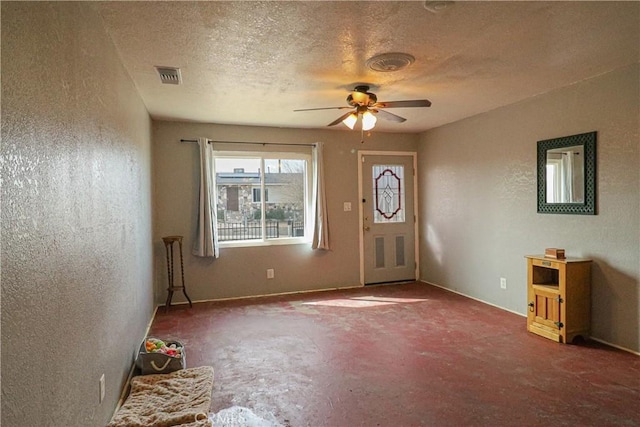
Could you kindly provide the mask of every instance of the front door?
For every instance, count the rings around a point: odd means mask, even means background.
[[[414,182],[414,155],[371,155],[363,154],[361,158],[362,228],[364,284],[371,284],[404,281],[416,280],[415,245]]]

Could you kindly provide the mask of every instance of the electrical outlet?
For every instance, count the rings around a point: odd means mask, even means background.
[[[105,381],[105,376],[103,372],[99,380],[100,400],[99,398],[100,403],[102,403],[105,397],[106,392]]]
[[[274,277],[274,269],[267,269],[267,279],[273,279]]]
[[[351,202],[344,202],[343,205],[343,210],[344,212],[348,212],[352,211],[352,207]]]
[[[501,289],[507,289],[507,282],[506,278],[500,278],[500,285]]]

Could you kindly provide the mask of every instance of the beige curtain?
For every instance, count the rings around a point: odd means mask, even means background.
[[[200,151],[200,181],[199,204],[197,234],[192,254],[201,257],[219,258],[219,251],[217,225],[216,199],[215,176],[215,169],[213,157],[213,150],[212,146],[206,138],[199,138],[198,143]]]
[[[330,250],[329,237],[328,219],[327,212],[326,195],[324,177],[323,154],[323,142],[315,143],[312,149],[313,177],[313,211],[314,219],[312,249]]]

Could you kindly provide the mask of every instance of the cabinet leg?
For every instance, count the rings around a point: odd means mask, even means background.
[[[585,344],[588,337],[586,334],[578,333],[576,334],[572,334],[567,336],[567,338],[566,343],[571,344]]]

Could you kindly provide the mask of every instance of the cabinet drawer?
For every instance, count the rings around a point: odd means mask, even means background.
[[[532,263],[532,265],[542,267],[556,269],[560,269],[560,263],[556,261],[550,260],[537,259],[533,258],[535,259],[531,259]]]

